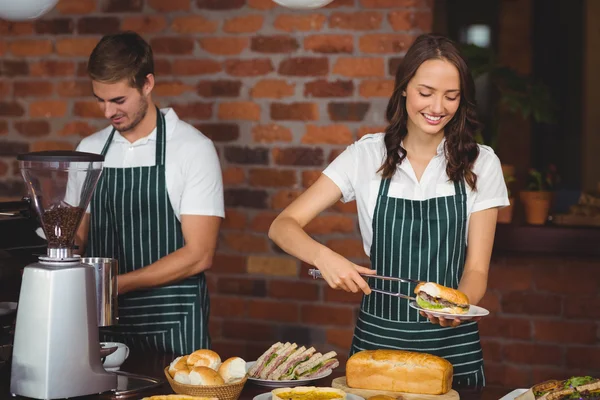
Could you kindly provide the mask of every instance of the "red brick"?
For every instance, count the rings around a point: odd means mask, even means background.
[[[355,322],[353,310],[351,307],[334,307],[321,304],[315,305],[309,305],[307,304],[302,306],[301,311],[301,321],[307,324],[327,326],[352,326]]]
[[[268,246],[266,237],[247,233],[228,232],[223,235],[225,245],[232,250],[240,252],[250,252],[248,253],[257,252],[259,253],[268,251]]]
[[[328,4],[324,8],[328,9],[331,8],[350,7],[354,7],[355,5],[355,0],[334,0],[333,2]]]
[[[253,59],[249,60],[227,60],[225,63],[225,69],[228,74],[234,76],[250,77],[255,76],[266,75],[274,70],[272,62],[270,59]]]
[[[230,102],[219,104],[218,114],[218,118],[222,120],[239,120],[256,121],[260,120],[261,109],[259,104],[252,102]]]
[[[352,201],[347,203],[344,203],[340,201],[338,201],[333,207],[333,209],[339,212],[357,214],[357,208],[356,201]]]
[[[427,5],[423,0],[359,0],[361,6],[365,8],[382,8],[386,9],[391,8],[402,8],[419,7],[423,7]]]
[[[25,40],[15,40],[9,44],[9,51],[14,55],[19,57],[38,56],[42,56],[50,54],[53,52],[53,46],[51,41],[49,40],[23,39]]]
[[[11,78],[17,76],[25,76],[29,75],[29,65],[26,61],[22,60],[0,60],[0,74],[5,77]]]
[[[269,10],[274,8],[278,5],[271,0],[248,0],[248,6],[255,9],[262,10]]]
[[[232,10],[241,8],[245,5],[245,0],[196,0],[196,4],[198,8],[202,9],[213,10]]]
[[[24,136],[29,137],[39,137],[48,135],[50,132],[50,125],[48,121],[36,120],[29,120],[25,121],[16,121],[13,125],[17,132]]]
[[[561,346],[543,345],[531,343],[506,343],[503,347],[503,360],[508,363],[528,365],[561,365],[563,362],[563,350]]]
[[[326,284],[324,287],[324,298],[325,302],[330,303],[344,303],[356,305],[359,305],[362,300],[363,296],[363,291],[355,293],[339,289],[333,289]]]
[[[269,230],[272,223],[277,216],[277,213],[269,212],[261,212],[254,217],[251,222],[250,225],[251,230],[256,232],[267,233]]]
[[[351,233],[355,231],[355,223],[354,219],[346,216],[336,215],[319,215],[306,225],[305,229],[308,233],[317,235],[321,234],[342,233]]]
[[[91,84],[89,80],[82,81],[72,80],[62,81],[57,83],[57,92],[59,96],[64,97],[87,97],[92,93],[92,89]]]
[[[417,28],[423,32],[430,32],[432,28],[433,22],[433,13],[428,11],[416,11],[414,15],[413,25]]]
[[[529,367],[521,367],[509,365],[503,365],[492,363],[484,364],[484,368],[486,377],[486,385],[491,386],[502,386],[508,388],[516,388],[529,387],[533,384],[531,380],[531,371]]]
[[[478,306],[482,307],[486,309],[492,313],[500,311],[500,295],[497,293],[499,292],[487,290],[483,298],[479,302]]]
[[[345,121],[358,122],[363,121],[370,107],[370,103],[366,102],[332,102],[328,104],[328,113],[331,121]]]
[[[271,202],[272,208],[276,210],[285,208],[295,200],[302,192],[297,190],[283,190],[275,193],[272,197]]]
[[[156,83],[152,93],[159,97],[166,96],[171,96],[173,97],[182,95],[182,94],[193,90],[193,87],[179,81],[161,81]]]
[[[306,128],[306,133],[302,138],[301,143],[308,144],[351,144],[354,140],[351,130],[345,125],[329,125],[325,126],[307,125]]]
[[[199,45],[206,51],[212,54],[221,55],[238,55],[248,47],[248,39],[241,37],[208,37],[206,38],[199,39]]]
[[[597,328],[595,322],[574,322],[562,320],[534,320],[534,336],[536,340],[544,342],[579,344],[592,344],[597,342]]]
[[[597,360],[600,360],[600,348],[597,343],[593,346],[577,347],[568,347],[566,355],[566,363],[568,368],[577,368],[588,369],[596,371],[600,371],[600,365]]]
[[[56,6],[57,10],[62,14],[89,14],[96,11],[97,3],[95,0],[60,0]]]
[[[315,301],[319,299],[319,286],[313,283],[281,280],[271,280],[268,285],[268,296],[272,298],[305,301]]]
[[[11,83],[7,80],[1,79],[0,82],[0,99],[5,98],[10,96],[12,92],[12,87]],[[50,91],[43,94],[44,95],[49,95],[52,91],[52,85],[53,84],[49,83],[46,89],[49,87]],[[31,85],[31,89],[34,90],[36,89],[36,85]],[[18,95],[17,95],[15,89],[15,97],[22,97]],[[14,86],[18,85],[16,81]],[[41,84],[46,82],[37,82]],[[26,82],[22,82],[22,83],[27,84]]]
[[[69,76],[75,75],[75,63],[68,61],[47,60],[45,61],[36,62],[31,64],[30,69],[31,76],[40,77]]]
[[[564,316],[567,318],[587,319],[600,320],[600,299],[596,297],[587,297],[572,295],[564,299]]]
[[[248,307],[248,316],[253,319],[260,320],[267,320],[282,323],[294,323],[299,321],[299,308],[298,304],[292,303],[286,303],[279,301],[250,300]]]
[[[266,293],[266,284],[264,280],[254,279],[249,279],[245,277],[241,278],[231,277],[232,276],[221,279],[218,279],[218,284],[217,291],[222,294],[226,294],[240,296],[265,297]]]
[[[227,33],[253,33],[258,31],[262,28],[264,21],[264,17],[261,15],[244,15],[228,19],[224,22],[223,31]]]
[[[245,274],[246,270],[246,257],[219,253],[217,253],[213,258],[212,268],[210,270],[210,274]]]
[[[369,98],[372,97],[380,97],[389,98],[392,94],[394,90],[394,80],[371,80],[367,81],[362,81],[359,87],[359,93],[361,97]]]
[[[0,116],[6,116],[17,117],[25,115],[25,109],[20,103],[16,102],[0,102]]]
[[[226,185],[233,185],[240,184],[244,183],[246,179],[244,169],[237,167],[228,167],[223,170],[223,183]]]
[[[6,42],[2,40],[0,40],[0,56],[3,56],[8,50],[8,46]]]
[[[387,16],[388,20],[394,31],[406,31],[411,30],[414,26],[413,20],[414,18],[414,12],[407,10],[399,10],[390,12]]]
[[[336,54],[337,53],[352,53],[354,49],[354,38],[350,35],[313,35],[305,38],[304,45],[305,50],[312,51],[318,53]]]
[[[78,117],[93,118],[104,118],[104,114],[100,108],[97,102],[91,101],[78,101],[74,103],[73,114]]]
[[[524,339],[529,340],[532,336],[532,321],[528,318],[513,318],[505,317],[489,316],[479,321],[479,327],[482,337],[510,338],[515,339]]]
[[[171,106],[175,111],[177,113],[178,117],[184,120],[193,119],[210,119],[212,115],[212,110],[213,106],[212,103],[194,102],[184,102],[180,103],[172,103]]]
[[[249,170],[249,183],[254,187],[293,187],[296,183],[296,172],[292,170],[271,169],[265,168],[257,168]]]
[[[34,32],[34,27],[32,22],[27,22],[23,21],[15,22],[4,20],[0,20],[0,36],[9,36],[30,35]]]
[[[365,256],[362,240],[358,239],[332,239],[327,242],[327,247],[345,257],[350,258],[359,258]]]
[[[4,177],[7,175],[10,168],[9,164],[5,162],[2,160],[0,160],[0,177]]]
[[[268,124],[266,125],[258,125],[254,126],[252,130],[253,140],[256,143],[292,142],[292,133],[290,129],[280,125],[274,124]]]
[[[47,141],[41,141],[35,142],[31,145],[30,149],[32,152],[41,151],[68,150],[74,150],[75,148],[74,144],[70,142],[60,141],[54,141],[51,140]]]
[[[156,37],[150,40],[150,44],[152,47],[154,54],[177,55],[187,55],[192,54],[194,47],[194,41],[191,37],[180,36],[178,37]]]
[[[148,5],[156,11],[159,12],[163,12],[168,13],[166,12],[181,11],[189,11],[191,2],[188,0],[171,0],[167,1],[163,0],[148,0]]]
[[[297,39],[286,35],[276,35],[268,36],[260,35],[252,38],[250,47],[253,52],[262,53],[288,53],[296,51],[299,47]]]
[[[361,126],[357,131],[357,139],[363,138],[362,137],[367,134],[380,133],[386,132],[385,131],[387,127],[382,125],[383,126]]]
[[[118,32],[120,28],[120,19],[113,17],[84,17],[80,18],[77,24],[77,30],[79,34],[99,34],[104,35]]]
[[[304,97],[309,97],[345,97],[352,96],[354,91],[354,85],[352,81],[344,81],[340,80],[334,81],[328,81],[324,79],[314,81],[305,83]]]
[[[508,293],[504,293],[501,300],[503,312],[513,314],[538,315],[550,315],[561,316],[562,312],[562,296],[544,294],[520,292],[510,292]]]
[[[217,31],[219,25],[219,21],[209,19],[201,15],[189,15],[187,16],[177,17],[173,19],[171,26],[171,30],[175,32],[183,34],[198,33],[213,33]]]
[[[502,362],[502,343],[498,341],[482,338],[481,343],[483,354],[485,364],[486,363],[491,361],[494,362]]]
[[[363,77],[381,77],[385,75],[385,66],[383,58],[370,58],[348,57],[339,57],[337,60],[333,68],[333,73],[336,74],[348,77],[356,78]]]
[[[393,77],[395,76],[397,71],[399,67],[402,63],[403,61],[403,57],[391,57],[388,61],[388,74]]]
[[[246,316],[247,312],[247,300],[238,297],[220,296],[211,296],[211,317],[224,317],[229,318],[242,317]]]
[[[329,27],[348,30],[360,31],[375,30],[380,28],[383,20],[383,17],[381,13],[373,11],[361,11],[359,12],[346,13],[340,12],[336,12],[331,15],[329,19]]]
[[[96,132],[99,129],[97,129],[86,122],[82,121],[73,121],[65,124],[59,132],[60,137],[61,136],[78,135],[84,137],[88,136]]]
[[[322,172],[321,170],[305,170],[307,171],[302,171],[302,181],[303,187],[307,188],[309,187],[317,181],[320,176],[321,176]]]
[[[302,57],[298,57],[294,58],[290,58],[282,61],[279,66],[278,72],[280,75],[293,76],[326,76],[329,72],[329,62],[328,58]]]
[[[284,80],[270,79],[267,79],[257,82],[251,91],[251,97],[260,98],[276,98],[276,99],[293,96],[295,91],[295,86],[293,83],[289,83]]]
[[[43,117],[46,118],[53,118],[62,117],[66,115],[67,109],[67,104],[65,101],[57,100],[45,100],[43,101],[39,101],[31,102],[29,108],[29,116],[33,118]]]
[[[532,374],[532,381],[536,383],[543,382],[549,380],[564,380],[570,378],[572,371],[565,371],[565,369],[561,367],[543,367],[539,366],[533,369]]]
[[[326,16],[319,14],[282,14],[277,16],[273,24],[276,29],[289,32],[293,32],[297,31],[301,32],[312,31],[317,31],[322,29],[326,20]]]
[[[324,160],[323,149],[319,148],[293,147],[289,147],[287,148],[277,148],[273,149],[273,159],[277,165],[302,166],[321,166]]]
[[[345,349],[350,349],[353,339],[354,329],[339,329],[333,328],[327,330],[327,343],[331,344],[338,347]]]
[[[276,325],[272,323],[257,322],[251,321],[238,321],[231,319],[225,319],[223,322],[223,336],[226,338],[237,339],[241,339],[245,341],[270,341],[275,342],[276,338]]]
[[[227,208],[225,214],[225,218],[222,223],[221,228],[224,229],[235,229],[239,230],[243,229],[246,225],[247,217],[244,213],[235,209]]]
[[[221,71],[222,67],[220,63],[216,61],[207,59],[175,59],[172,66],[174,76],[175,75],[201,75],[214,74]]]
[[[600,264],[596,261],[592,263],[583,261],[579,262],[572,260],[559,259],[555,262],[560,265],[542,265],[535,270],[535,286],[538,291],[544,291],[566,295],[574,295],[582,293],[597,293],[600,289]],[[588,279],[579,280],[576,284],[565,284],[565,282],[572,282],[572,276],[583,276]]]
[[[70,57],[75,57],[79,56],[84,57],[88,57],[98,43],[99,39],[91,37],[78,37],[72,38],[56,39],[56,52],[58,55]]]
[[[414,40],[415,39],[411,35],[395,34],[368,34],[359,38],[359,47],[362,52],[369,53],[384,54],[388,53],[395,54],[403,52],[407,50]]]
[[[138,16],[128,17],[123,19],[121,27],[123,31],[128,30],[134,31],[140,34],[157,33],[164,31],[167,27],[167,23],[165,17],[161,15],[145,15],[143,16]]]
[[[53,19],[39,19],[35,21],[35,30],[37,34],[50,34],[54,35],[59,34],[72,34],[74,31],[74,23],[72,19],[68,18],[55,18]]]
[[[271,103],[270,114],[272,120],[294,120],[301,121],[318,120],[319,116],[318,105],[315,103]]]
[[[523,266],[500,265],[502,266],[492,265],[489,271],[488,284],[488,289],[497,289],[503,291],[523,291],[532,289],[533,277],[533,269]]]
[[[259,147],[235,146],[226,146],[224,149],[225,160],[231,163],[254,165],[252,164],[265,165],[269,164],[268,155],[269,157],[269,152],[267,148]]]
[[[106,0],[102,2],[104,12],[120,13],[125,12],[141,12],[143,7],[143,0]]]
[[[203,97],[239,97],[242,84],[242,81],[222,80],[206,80],[198,82],[196,89],[197,94]]]
[[[54,89],[52,82],[44,81],[15,81],[13,85],[14,96],[18,98],[27,97],[49,97],[53,93]]]
[[[232,357],[240,357],[246,360],[249,360],[247,350],[247,346],[246,341],[234,341],[221,339],[212,335],[211,335],[211,349],[221,356],[223,360]]]

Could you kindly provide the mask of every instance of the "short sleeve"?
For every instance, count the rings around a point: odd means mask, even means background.
[[[195,152],[194,157],[186,163],[183,181],[184,187],[181,198],[180,209],[180,215],[202,215],[224,217],[224,201],[222,175],[218,156],[214,146],[211,141],[204,141]]]
[[[477,188],[474,194],[474,200],[473,207],[471,212],[475,212],[496,207],[502,207],[510,205],[506,184],[504,178],[500,160],[492,150],[488,148],[482,148],[480,152],[481,162],[479,168],[474,168],[477,175]]]
[[[323,174],[330,178],[338,187],[342,194],[342,202],[348,202],[355,200],[356,195],[355,192],[356,170],[357,164],[355,160],[356,148],[356,144],[352,144],[345,149],[323,172]]]

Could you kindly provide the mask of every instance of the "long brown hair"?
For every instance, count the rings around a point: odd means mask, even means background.
[[[475,191],[477,178],[472,170],[473,165],[479,154],[479,148],[474,138],[479,125],[477,120],[474,83],[469,69],[455,44],[449,39],[445,37],[431,34],[426,34],[418,37],[407,52],[396,73],[394,91],[388,103],[386,115],[389,124],[385,132],[384,140],[387,152],[387,156],[380,169],[384,178],[391,178],[399,165],[407,157],[407,151],[400,145],[407,134],[407,122],[406,99],[403,95],[408,83],[413,77],[422,63],[432,59],[439,59],[447,61],[454,65],[458,70],[460,78],[460,102],[456,113],[444,129],[447,163],[446,172],[451,181],[457,182],[464,178],[469,186]]]

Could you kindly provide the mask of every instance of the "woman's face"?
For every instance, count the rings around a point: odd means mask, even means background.
[[[405,91],[406,101],[406,108],[408,116],[408,131],[419,131],[426,134],[433,135],[440,133],[456,113],[460,103],[460,78],[458,69],[446,60],[432,59],[424,62],[417,70],[414,76],[409,82]]]

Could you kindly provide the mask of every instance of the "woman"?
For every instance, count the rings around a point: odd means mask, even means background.
[[[364,293],[350,354],[367,349],[387,348],[426,352],[446,358],[454,367],[454,385],[485,386],[483,362],[477,322],[439,319],[410,308],[406,300],[371,292],[369,286],[360,274],[377,274],[436,282],[463,291],[474,305],[485,295],[498,208],[509,204],[499,159],[489,147],[476,145],[474,136],[477,126],[473,82],[468,67],[454,44],[443,36],[423,35],[415,40],[397,71],[395,87],[387,108],[388,126],[385,133],[366,135],[349,147],[325,169],[323,175],[304,193],[278,216],[270,228],[269,236],[285,251],[317,267],[332,288]],[[365,252],[370,256],[373,270],[358,266],[309,237],[303,229],[313,218],[341,199],[345,202],[356,199],[360,228]],[[412,294],[413,286],[374,279],[373,284],[380,289]]]

